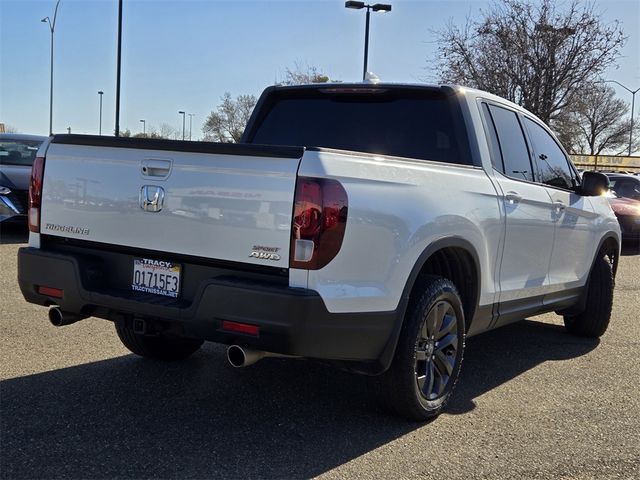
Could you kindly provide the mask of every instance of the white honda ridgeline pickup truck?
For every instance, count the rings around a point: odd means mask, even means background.
[[[269,355],[320,359],[350,371],[372,375],[385,403],[398,414],[421,421],[438,415],[450,397],[460,370],[465,338],[530,316],[553,311],[563,316],[568,332],[595,338],[603,334],[609,323],[620,243],[619,225],[603,193],[609,182],[602,174],[587,172],[580,177],[561,146],[543,123],[524,109],[491,94],[459,87],[376,84],[329,84],[268,88],[261,97],[240,144],[230,144],[56,134],[39,150],[30,185],[29,246],[19,250],[19,284],[26,301],[49,307],[49,320],[58,327],[92,316],[112,320],[123,344],[135,354],[154,359],[180,360],[196,352],[206,340],[228,345],[228,361],[239,368]]]

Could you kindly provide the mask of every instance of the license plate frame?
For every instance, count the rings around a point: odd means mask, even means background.
[[[160,296],[177,299],[180,297],[180,290],[182,282],[182,265],[178,263],[166,260],[160,260],[138,257],[133,259],[131,291],[149,293]]]

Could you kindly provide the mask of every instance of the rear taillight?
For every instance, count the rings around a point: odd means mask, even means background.
[[[290,267],[294,268],[315,270],[322,268],[330,262],[337,254],[341,248],[346,226],[348,203],[347,195],[342,185],[336,180],[303,177],[298,177],[295,195],[290,259]]]
[[[32,232],[39,233],[40,229],[40,216],[42,192],[44,165],[45,160],[44,157],[36,157],[32,167],[29,189],[29,202],[28,216],[29,230]]]

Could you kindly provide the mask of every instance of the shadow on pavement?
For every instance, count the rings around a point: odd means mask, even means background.
[[[267,359],[247,369],[234,370],[224,364],[223,348],[210,344],[192,358],[179,364],[150,362],[131,355],[0,382],[2,409],[0,468],[2,478],[274,478],[298,478],[319,475],[423,426],[385,415],[368,392],[367,379],[306,361]],[[457,415],[473,409],[473,399],[545,361],[570,359],[587,353],[598,344],[569,336],[558,327],[527,321],[470,340],[464,371],[449,412]]]
[[[448,406],[448,413],[457,414],[469,412],[475,408],[474,399],[544,362],[566,360],[582,356],[593,350],[599,344],[599,340],[578,337],[567,334],[563,326],[542,323],[536,321],[526,320],[481,335],[467,340],[465,355],[461,377],[458,382],[454,396]]]
[[[25,221],[25,224],[18,223],[0,224],[0,244],[11,244],[28,243],[28,227]]]

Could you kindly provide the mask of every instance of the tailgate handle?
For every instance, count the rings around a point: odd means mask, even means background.
[[[170,173],[173,161],[169,160],[147,159],[142,161],[141,166],[141,171],[142,175],[147,177],[164,178],[168,177]]]

